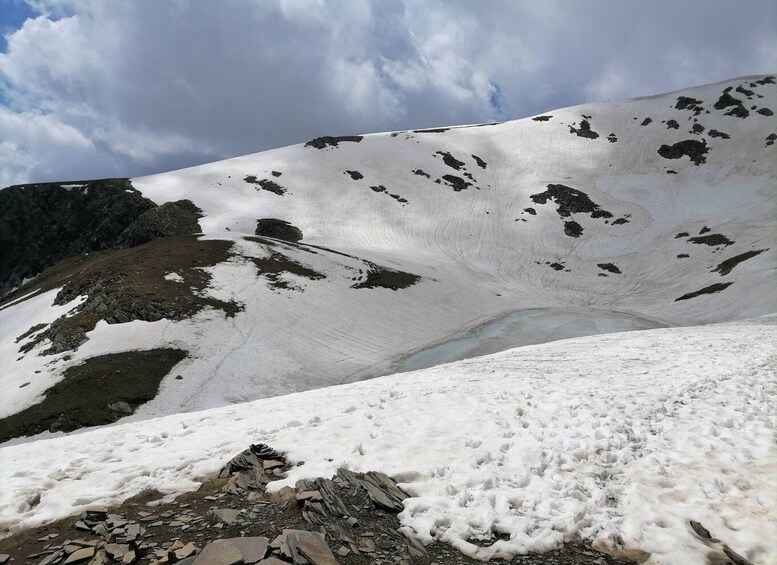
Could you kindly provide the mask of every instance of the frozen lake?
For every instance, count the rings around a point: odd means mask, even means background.
[[[416,352],[399,363],[396,372],[404,372],[418,370],[449,362],[481,356],[521,346],[544,343],[564,339],[591,335],[666,327],[666,324],[623,313],[608,311],[537,308],[517,311],[494,319],[472,329],[464,334],[434,346]]]

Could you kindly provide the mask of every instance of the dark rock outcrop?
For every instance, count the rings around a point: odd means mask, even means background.
[[[24,280],[35,276],[65,258],[113,248],[119,245],[120,236],[147,211],[157,206],[134,189],[128,179],[105,179],[103,180],[65,183],[47,183],[11,186],[0,191],[0,296],[21,285]],[[151,218],[140,221],[147,233],[151,233]],[[134,238],[128,232],[124,239],[125,245]],[[139,233],[145,230],[139,225],[135,231]]]
[[[257,220],[255,235],[293,242],[297,242],[301,240],[303,236],[301,230],[287,221],[273,218],[265,218]]]

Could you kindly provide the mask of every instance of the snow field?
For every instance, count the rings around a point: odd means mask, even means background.
[[[607,550],[638,549],[652,553],[650,563],[679,564],[705,563],[707,548],[689,529],[687,520],[697,520],[728,545],[757,563],[777,563],[777,497],[774,400],[777,394],[777,316],[748,321],[687,328],[671,328],[581,338],[528,347],[415,372],[204,411],[124,424],[0,449],[1,524],[18,529],[72,514],[89,505],[117,502],[151,487],[170,493],[196,488],[198,478],[213,472],[250,443],[264,442],[287,453],[292,461],[305,461],[284,480],[271,484],[274,490],[303,478],[332,475],[340,465],[359,471],[378,470],[396,477],[411,495],[399,519],[423,540],[441,539],[478,558],[549,549],[580,536]],[[491,540],[492,533],[505,534],[509,539]]]

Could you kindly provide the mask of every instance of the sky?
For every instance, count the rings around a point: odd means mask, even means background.
[[[0,0],[0,187],[18,183],[146,175],[302,142],[321,135],[340,135],[514,119],[580,103],[649,95],[745,75],[777,73],[777,3],[769,0],[654,0],[647,2],[556,0],[531,1],[463,0],[164,0]]]

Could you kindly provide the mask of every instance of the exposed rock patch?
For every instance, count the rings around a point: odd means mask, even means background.
[[[688,241],[695,244],[701,244],[711,246],[718,246],[722,245],[727,246],[736,243],[725,236],[721,234],[711,234],[709,235],[699,236],[691,238]]]
[[[444,163],[455,170],[459,171],[465,166],[464,162],[459,160],[454,157],[448,152],[441,151],[437,151],[436,154],[442,156]]]
[[[199,241],[194,236],[180,236],[156,240],[141,246],[70,259],[46,271],[28,287],[44,290],[55,288],[66,281],[56,297],[55,304],[67,304],[79,296],[87,297],[73,315],[59,318],[20,349],[23,353],[47,339],[52,341],[44,354],[53,354],[78,348],[86,339],[85,334],[93,329],[100,319],[110,324],[123,323],[135,320],[152,321],[163,319],[185,319],[206,308],[220,309],[228,316],[234,316],[242,307],[236,303],[223,301],[203,295],[210,280],[210,274],[201,269],[228,260],[232,242],[216,240]],[[186,284],[165,278],[170,271],[180,273]]]
[[[742,101],[732,96],[728,91],[724,91],[720,98],[716,102],[713,107],[717,110],[722,110],[728,108],[732,108],[725,114],[741,118],[746,118],[749,114],[748,110],[743,105]]]
[[[157,392],[161,381],[175,365],[186,357],[186,352],[178,349],[163,348],[145,351],[131,351],[89,358],[83,363],[66,370],[61,381],[46,391],[44,400],[20,412],[0,420],[0,444],[13,438],[37,434],[46,431],[70,431],[85,427],[109,424],[134,412],[138,406],[154,398]]]
[[[476,162],[477,165],[483,169],[487,169],[487,163],[482,159],[476,155],[473,154],[472,157]]]
[[[541,122],[545,122],[549,121],[552,117],[552,115],[543,115],[541,116],[537,116],[532,118],[533,121]]]
[[[762,249],[760,250],[752,250],[730,258],[721,262],[712,272],[717,272],[722,276],[728,275],[734,268],[742,262],[758,255],[763,252],[769,249]]]
[[[165,203],[159,206],[147,210],[132,222],[118,237],[116,246],[120,248],[134,247],[158,239],[175,236],[200,233],[199,218],[203,217],[201,210],[189,200],[180,200],[180,201]]]
[[[344,174],[348,174],[351,178],[353,180],[360,180],[364,178],[362,174],[358,171],[352,170],[346,170]]]
[[[733,282],[728,282],[726,283],[716,283],[697,291],[686,294],[680,297],[675,299],[675,302],[683,300],[686,300],[697,297],[704,294],[710,294],[722,291],[730,286]]]
[[[574,221],[565,221],[564,224],[564,232],[567,236],[577,238],[581,236],[583,232],[582,226],[578,223]]]
[[[685,140],[677,143],[670,146],[665,144],[660,147],[657,152],[665,159],[678,159],[686,155],[696,166],[706,163],[706,154],[709,150],[705,140],[700,141],[696,140]]]
[[[590,123],[587,119],[583,119],[580,124],[579,129],[569,125],[570,132],[580,137],[591,139],[597,139],[599,136],[599,134],[591,129]]]
[[[355,289],[376,288],[387,288],[395,291],[401,289],[407,288],[413,285],[421,279],[419,275],[391,269],[367,261],[368,269],[361,279],[350,287]]]
[[[601,269],[609,272],[615,274],[621,274],[620,270],[617,266],[612,263],[601,263],[596,265]]]
[[[274,290],[293,290],[302,291],[302,288],[296,285],[293,281],[284,275],[292,274],[310,280],[319,280],[327,278],[324,274],[291,259],[278,251],[274,251],[266,258],[251,258],[258,270],[258,275],[263,276],[269,283],[270,288]]]
[[[581,191],[561,184],[548,184],[546,191],[529,196],[532,201],[538,204],[544,204],[551,200],[555,202],[557,207],[557,211],[560,217],[568,217],[574,213],[585,213],[590,214],[592,218],[601,217],[607,218],[612,217],[611,213],[603,209],[589,198],[588,195]]]
[[[408,200],[400,196],[400,195],[389,192],[385,186],[381,185],[371,186],[370,189],[374,192],[380,193],[384,193],[403,205],[407,204]]]
[[[0,190],[0,297],[18,286],[25,280],[37,275],[65,258],[118,247],[119,238],[133,223],[147,211],[156,208],[155,204],[141,195],[127,179],[105,179],[72,183],[45,183],[13,186]],[[146,232],[152,233],[150,218],[145,218]],[[133,238],[127,233],[124,244]]]
[[[341,136],[337,137],[331,136],[323,136],[312,140],[305,143],[304,147],[312,147],[318,149],[323,149],[329,146],[334,147],[338,147],[339,143],[346,142],[360,143],[364,136]]]
[[[257,220],[255,235],[293,242],[299,242],[303,237],[301,230],[287,221],[274,218],[265,218]]]
[[[730,136],[727,134],[714,129],[711,129],[708,133],[709,136],[713,138],[730,139]]]
[[[691,97],[683,96],[677,97],[675,108],[681,110],[689,110],[694,112],[694,115],[697,115],[703,111],[702,101],[695,99]]]
[[[442,176],[442,180],[444,180],[448,186],[453,188],[454,192],[458,192],[466,189],[473,185],[471,184],[473,183],[465,181],[463,178],[453,175],[447,174]]]
[[[244,178],[244,182],[257,185],[259,189],[267,191],[280,196],[284,195],[286,193],[286,189],[273,180],[267,179],[259,179],[254,175],[249,175]]]

